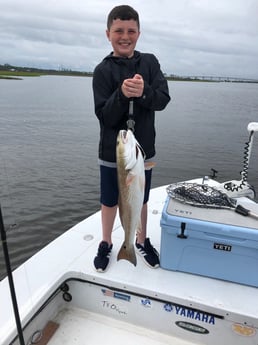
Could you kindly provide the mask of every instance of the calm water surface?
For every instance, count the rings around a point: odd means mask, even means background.
[[[9,244],[12,266],[16,267],[52,240],[78,222],[99,209],[99,172],[97,162],[97,156],[99,129],[97,120],[94,114],[91,78],[46,76],[37,78],[27,78],[21,81],[0,80],[0,198]],[[175,82],[169,82],[172,101],[164,111],[156,113],[157,145],[156,166],[153,175],[153,187],[164,184],[209,174],[212,167],[219,171],[218,177],[222,181],[230,179],[239,179],[239,173],[243,167],[243,158],[244,144],[248,139],[247,124],[252,121],[258,121],[258,84]],[[258,189],[258,133],[254,141],[248,180]],[[5,274],[2,252],[0,247],[0,280]]]

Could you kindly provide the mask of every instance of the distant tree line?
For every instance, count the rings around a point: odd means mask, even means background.
[[[70,69],[63,68],[57,69],[51,69],[27,67],[14,66],[9,64],[0,65],[0,72],[1,74],[1,71],[18,72],[36,73],[40,74],[55,75],[64,75],[83,76],[90,76],[94,73],[88,72],[74,71]]]
[[[3,65],[0,64],[0,77],[7,74],[9,75],[16,76],[16,75],[21,76],[44,75],[50,75],[83,76],[92,76],[94,72],[88,72],[76,71],[69,69],[65,68],[53,69],[46,69],[40,68],[26,67],[14,66],[7,63]],[[205,76],[178,76],[173,74],[167,75],[169,74],[164,73],[165,77],[169,80],[176,81],[181,81],[214,82],[227,82],[250,83],[258,83],[258,79],[236,78],[227,77]]]

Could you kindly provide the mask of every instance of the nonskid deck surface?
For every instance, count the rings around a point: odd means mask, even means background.
[[[76,308],[65,309],[59,313],[54,321],[59,325],[54,335],[47,344],[50,345],[59,345],[98,344],[113,345],[117,344],[128,345],[136,344],[147,345],[163,345],[167,344],[180,345],[194,345],[194,343],[187,342],[174,337],[128,323],[95,313]]]

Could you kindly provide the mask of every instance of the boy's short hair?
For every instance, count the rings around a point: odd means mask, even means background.
[[[132,19],[136,21],[138,26],[138,29],[140,29],[139,15],[138,14],[131,6],[125,5],[119,5],[121,6],[117,6],[112,9],[108,16],[107,23],[107,28],[109,31],[113,21],[114,20],[118,19],[123,20],[130,20]]]

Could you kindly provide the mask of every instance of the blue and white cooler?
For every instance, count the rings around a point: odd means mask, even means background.
[[[163,209],[161,220],[161,233],[160,266],[165,269],[190,273],[229,281],[252,286],[258,287],[258,220],[248,216],[246,217],[237,213],[230,209],[224,209],[206,208],[193,206],[179,201],[168,196]],[[258,214],[258,205],[243,197],[243,206]]]

